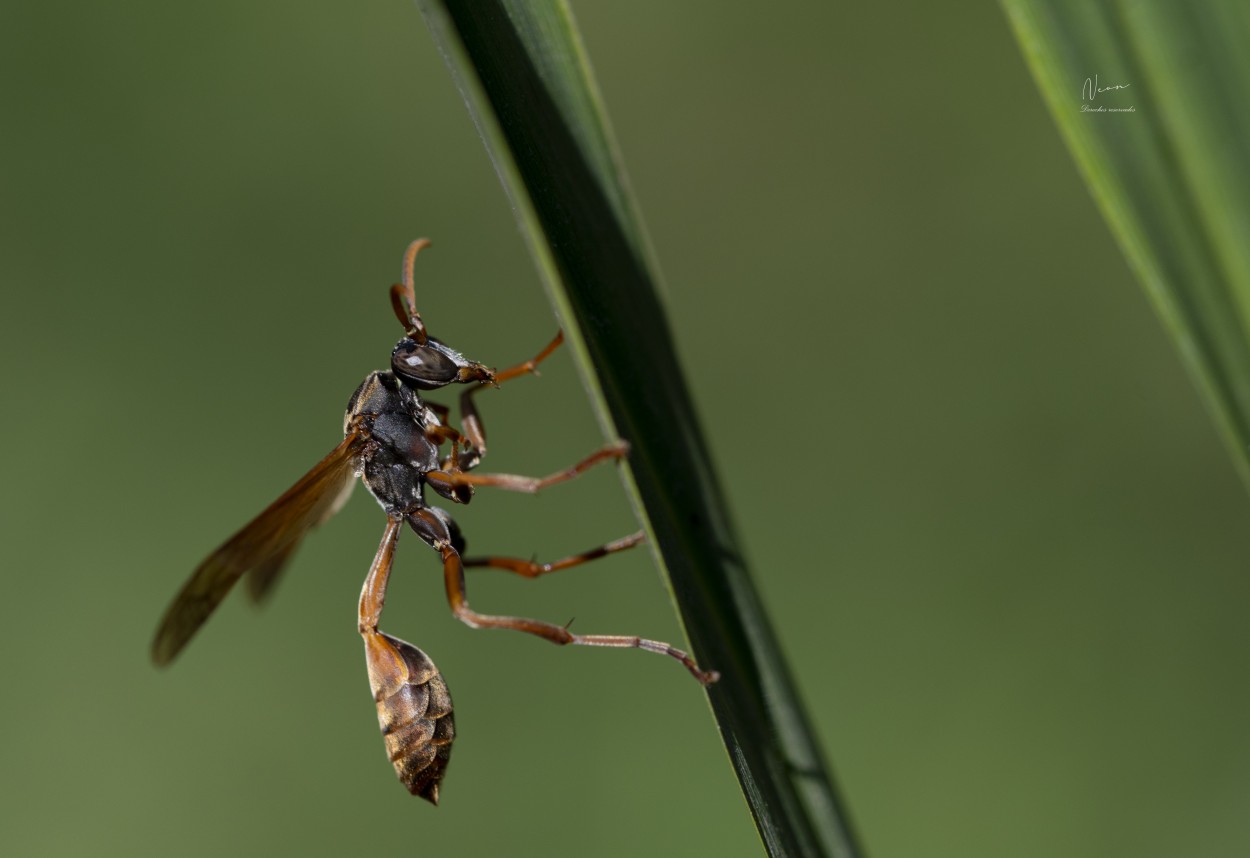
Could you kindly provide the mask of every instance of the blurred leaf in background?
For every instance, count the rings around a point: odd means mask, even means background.
[[[1243,479],[1250,479],[1250,251],[1250,106],[1250,6],[1225,0],[1197,4],[1003,1],[1037,82],[1083,174],[1225,436]]]

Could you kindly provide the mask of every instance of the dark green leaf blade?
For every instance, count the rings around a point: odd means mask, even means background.
[[[853,856],[860,854],[790,673],[747,570],[679,365],[659,298],[644,235],[628,195],[612,141],[568,8],[559,2],[423,2],[419,3],[459,84],[520,217],[606,431],[631,441],[630,469],[637,506],[657,547],[688,635],[701,662],[723,674],[709,695],[720,730],[767,848],[773,856]]]

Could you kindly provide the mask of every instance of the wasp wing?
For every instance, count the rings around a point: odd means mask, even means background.
[[[299,545],[306,529],[292,540],[290,544],[253,568],[246,574],[246,585],[248,594],[254,603],[263,603],[272,593],[285,567]],[[355,485],[355,480],[350,476],[345,479],[337,496],[332,498],[329,505],[308,528],[313,528],[322,525],[341,509],[347,502]]]
[[[260,604],[267,600],[282,572],[302,540],[298,538],[283,550],[246,573],[245,585],[249,598],[255,603]],[[348,483],[345,495],[349,491],[352,483]],[[313,526],[319,526],[320,521]]]
[[[177,655],[244,573],[256,569],[264,580],[252,589],[266,590],[305,533],[328,518],[341,506],[351,487],[364,438],[353,431],[337,447],[285,493],[202,562],[175,598],[162,620],[152,644],[152,658],[157,665],[166,665]]]

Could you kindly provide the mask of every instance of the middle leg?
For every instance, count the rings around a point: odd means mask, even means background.
[[[462,563],[465,568],[482,567],[499,569],[530,578],[535,578],[545,574],[574,567],[605,556],[634,547],[644,540],[645,534],[641,531],[581,553],[548,563],[539,563],[534,560],[527,560],[519,558],[494,556],[488,557],[462,558]]]
[[[572,479],[596,464],[606,461],[618,460],[626,457],[630,448],[628,443],[623,441],[604,446],[573,466],[541,478],[509,474],[481,474],[450,470],[431,471],[425,474],[425,479],[440,495],[447,496],[458,486],[493,486],[507,490],[533,494],[551,485]]]

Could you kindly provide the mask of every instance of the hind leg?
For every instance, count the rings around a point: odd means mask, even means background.
[[[618,648],[634,648],[671,657],[680,662],[701,683],[708,686],[719,678],[717,671],[703,671],[689,654],[664,642],[626,635],[586,635],[574,634],[564,627],[538,620],[516,617],[482,614],[471,609],[468,604],[463,562],[459,553],[453,545],[444,518],[432,509],[422,509],[409,516],[409,522],[422,538],[440,553],[443,560],[446,594],[453,614],[471,628],[492,628],[509,629],[535,635],[558,645],[576,645]]]

